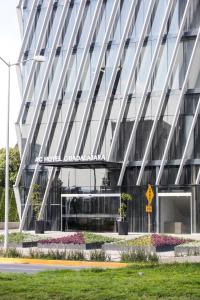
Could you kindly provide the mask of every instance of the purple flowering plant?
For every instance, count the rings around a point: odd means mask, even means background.
[[[40,240],[40,243],[43,244],[85,244],[85,241],[83,233],[74,233],[76,234],[61,237],[57,238],[48,239]]]
[[[157,247],[164,246],[174,246],[178,245],[191,241],[191,240],[181,238],[170,236],[156,234],[152,234],[151,237],[151,241],[153,246]]]

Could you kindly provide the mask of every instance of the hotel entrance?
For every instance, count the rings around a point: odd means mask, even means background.
[[[158,193],[159,219],[158,223],[159,225],[159,233],[188,234],[192,233],[192,193],[166,193]]]
[[[55,180],[55,194],[54,192],[55,201],[53,202],[51,212],[54,216],[50,219],[54,219],[56,224],[52,226],[53,230],[70,231],[82,230],[97,231],[107,231],[114,232],[117,230],[116,225],[116,220],[119,215],[118,212],[120,200],[120,187],[118,187],[116,182],[118,178],[121,165],[121,163],[116,162],[106,161],[104,157],[99,155],[100,156],[74,156],[66,157],[62,160],[53,158],[54,161],[49,162],[47,159],[40,162],[41,166],[56,168],[57,175],[59,185]]]
[[[120,202],[120,194],[102,194],[61,194],[61,231],[80,230],[105,231],[116,232],[116,219],[119,217],[118,210]]]

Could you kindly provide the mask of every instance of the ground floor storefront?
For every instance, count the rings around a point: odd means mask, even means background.
[[[60,194],[57,203],[48,203],[46,211],[46,218],[49,229],[65,231],[74,230],[85,230],[103,232],[117,232],[117,221],[119,218],[120,195],[119,188],[116,192],[108,190],[99,193],[92,191],[85,193],[79,193],[70,191]],[[150,215],[151,232],[185,234],[196,233],[200,232],[199,214],[198,187],[192,186],[173,188],[175,187],[168,188],[152,186],[154,193],[154,197],[152,201],[152,212]],[[130,232],[148,232],[148,215],[146,211],[147,200],[145,194],[148,186],[139,187],[134,186],[122,189],[122,192],[127,192],[133,196],[133,200],[128,203],[127,217]]]
[[[51,186],[47,202],[45,203],[44,216],[45,224],[47,230],[59,231],[67,231],[84,230],[102,232],[117,232],[117,223],[119,216],[120,197],[121,193],[127,193],[131,195],[133,199],[127,203],[127,219],[129,226],[129,232],[148,232],[148,215],[146,211],[147,201],[146,195],[148,184],[150,184],[153,190],[152,211],[150,214],[150,232],[183,234],[200,233],[200,185],[195,183],[194,179],[198,168],[197,166],[189,166],[185,169],[181,184],[174,184],[174,178],[176,177],[177,167],[171,166],[165,171],[162,179],[159,185],[155,185],[158,166],[149,167],[145,172],[140,185],[137,185],[138,166],[127,168],[122,185],[118,185],[119,172],[121,167],[120,163],[114,163],[103,161],[89,162],[67,162],[67,165],[56,165],[57,172]],[[41,170],[38,182],[43,189],[43,195],[44,195],[47,182],[49,166],[45,165]],[[34,219],[33,212],[30,205],[24,228],[29,230],[34,229]],[[27,189],[24,188],[24,204],[29,187],[29,183],[27,180]]]

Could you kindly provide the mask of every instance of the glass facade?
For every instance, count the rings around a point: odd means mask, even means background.
[[[31,204],[31,196],[34,183],[42,186],[40,218],[44,218],[47,228],[53,230],[64,230],[75,229],[115,231],[118,212],[119,200],[108,195],[115,193],[127,192],[132,194],[134,199],[128,206],[128,214],[129,230],[135,232],[147,232],[147,220],[145,192],[148,184],[152,185],[155,196],[153,202],[152,231],[167,231],[180,222],[183,232],[200,232],[199,172],[200,168],[200,116],[199,112],[200,102],[200,0],[89,0],[53,1],[37,0],[32,14],[33,0],[25,0],[21,7],[25,33],[28,22],[32,24],[26,41],[23,41],[23,59],[28,59],[37,54],[44,55],[46,61],[40,64],[31,62],[24,63],[21,69],[23,92],[23,107],[18,118],[21,131],[21,146],[22,160],[15,188],[16,199],[21,202],[21,228],[32,229],[34,222]],[[166,199],[164,194],[174,193],[169,202],[170,214],[175,211],[173,219],[163,215]],[[181,197],[180,193],[187,193],[183,208],[176,197]],[[104,197],[81,197],[81,194],[105,194]],[[61,205],[61,194],[75,194],[80,196],[65,198]],[[98,155],[104,158],[97,167]],[[66,162],[65,157],[71,157],[72,164]],[[52,164],[44,164],[44,157]],[[114,168],[110,163],[117,163]]]

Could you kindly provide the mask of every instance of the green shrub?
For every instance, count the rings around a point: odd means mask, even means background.
[[[19,220],[16,204],[16,203],[13,190],[11,188],[9,192],[10,196],[9,213],[9,221],[12,222],[18,222]],[[5,192],[3,187],[0,187],[0,222],[4,222],[4,217],[5,211],[4,213],[5,207]]]
[[[125,251],[121,252],[120,257],[121,255],[121,261],[126,262],[140,262],[147,261],[147,257],[144,251],[142,250],[137,251],[133,251],[129,250],[131,251]]]
[[[120,206],[118,210],[118,211],[120,215],[121,220],[124,221],[126,220],[128,206],[128,202],[133,200],[133,199],[132,195],[131,195],[127,193],[122,193],[121,196]]]
[[[15,232],[17,233],[10,233],[8,238],[9,242],[16,243],[21,243],[23,239],[23,233],[19,233]],[[4,234],[0,235],[0,242],[3,242],[4,240],[4,235],[2,235]]]
[[[77,251],[72,251],[66,252],[66,260],[74,260],[81,261],[86,260],[85,256],[83,251],[75,250]]]
[[[30,249],[29,254],[30,257],[34,259],[48,259],[57,260],[61,260],[65,259],[66,254],[65,251],[54,250],[50,250],[46,253],[42,251],[37,249],[37,250]]]
[[[38,219],[41,205],[42,193],[42,187],[40,185],[36,184],[34,184],[32,189],[31,198],[31,203],[33,212],[36,220]]]
[[[12,188],[15,183],[20,163],[20,155],[19,150],[17,146],[14,147],[9,149],[9,193],[10,197],[9,214],[9,221],[16,222],[14,221],[19,221],[14,194],[13,188]],[[5,169],[6,153],[6,149],[1,147],[0,152],[0,222],[4,222],[4,214],[5,194],[5,188],[4,190],[5,184]]]
[[[149,254],[148,257],[148,261],[150,262],[157,263],[159,260],[159,258],[157,254],[155,253],[151,254]]]
[[[35,259],[39,259],[41,256],[41,251],[39,250],[30,249],[29,252],[29,257]]]
[[[2,249],[0,251],[0,256],[5,257],[14,258],[19,257],[23,257],[22,252],[18,250],[15,248],[8,248],[7,251],[6,251]]]
[[[52,251],[54,250],[49,250],[47,254],[47,259],[60,260],[61,260],[65,259],[66,255],[65,251],[60,251],[58,250],[54,251],[56,250]]]
[[[28,233],[14,232],[11,233],[9,233],[9,238],[8,238],[10,243],[14,243],[18,244],[24,242],[28,242],[37,241],[43,238],[36,235],[32,235]],[[1,244],[4,240],[4,234],[1,234],[0,237],[0,242]]]
[[[93,261],[110,261],[111,259],[112,258],[108,255],[106,253],[104,250],[94,250],[90,252],[90,260]]]
[[[118,241],[118,239],[107,236],[105,236],[98,234],[90,232],[85,232],[83,233],[84,237],[86,243],[109,243],[113,242]]]
[[[158,262],[158,255],[157,257],[156,253],[152,254],[146,254],[144,250],[139,250],[135,251],[125,251],[121,252],[120,257],[122,262]]]

